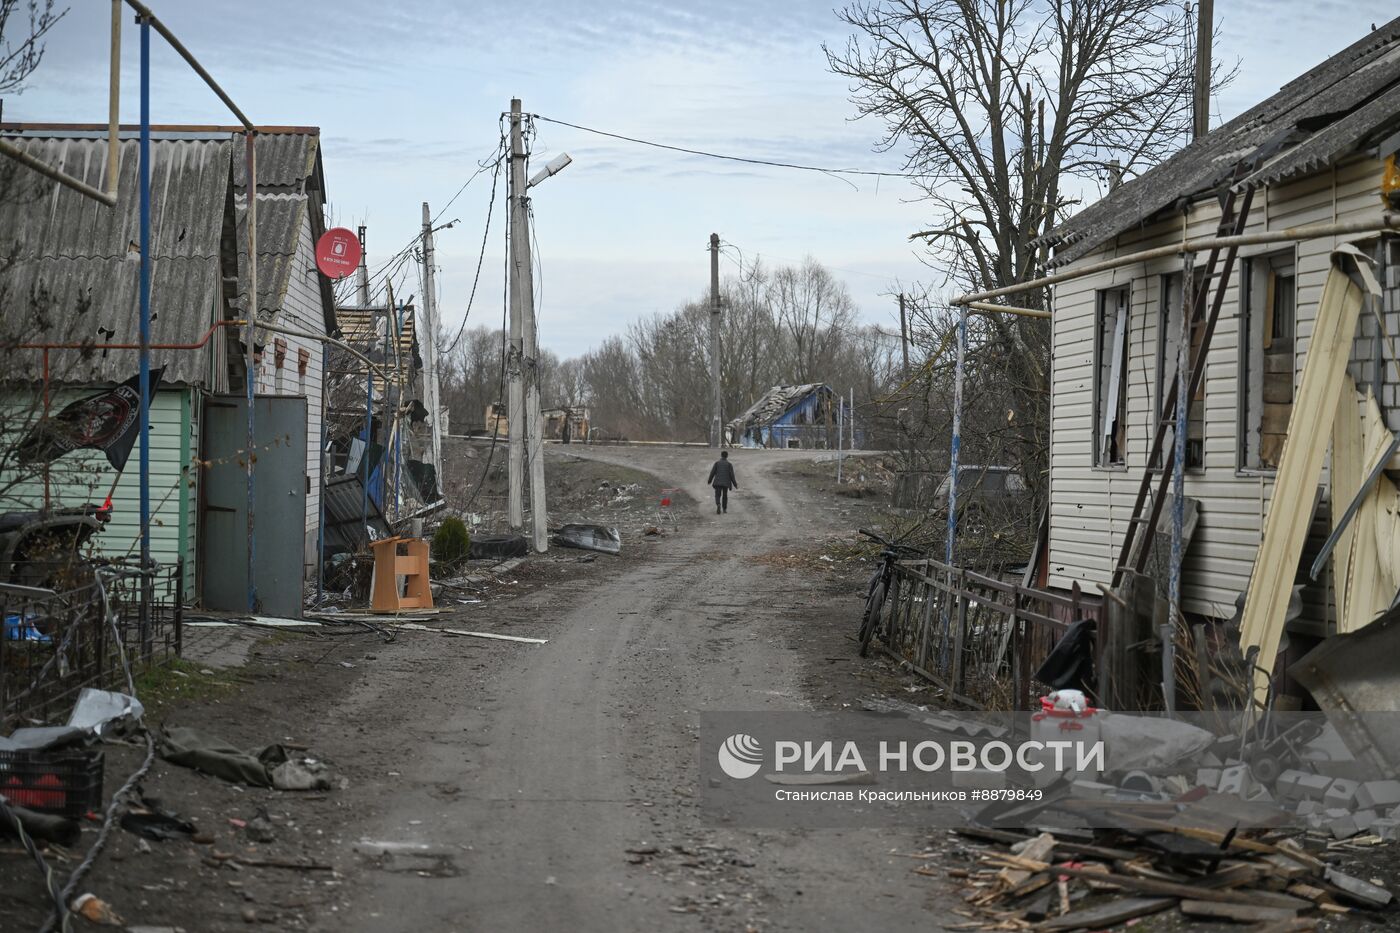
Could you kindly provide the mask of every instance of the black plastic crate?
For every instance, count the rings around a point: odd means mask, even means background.
[[[103,805],[104,757],[100,749],[63,749],[32,751],[0,751],[0,793],[12,803],[35,811],[57,815],[81,821],[89,811],[100,811]]]

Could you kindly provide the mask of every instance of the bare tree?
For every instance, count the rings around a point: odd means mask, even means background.
[[[67,12],[67,7],[54,14],[54,0],[0,0],[0,94],[11,91],[21,93],[26,80],[38,67],[46,50],[42,39]]]
[[[830,70],[848,79],[857,113],[885,124],[878,149],[901,151],[931,213],[929,229],[913,234],[928,248],[928,262],[944,280],[938,286],[980,291],[1031,279],[1048,257],[1037,241],[1065,216],[1077,199],[1105,177],[1138,174],[1183,146],[1191,126],[1192,59],[1189,16],[1181,5],[1161,0],[861,0],[837,14],[855,32],[843,48],[825,48]],[[1049,326],[1043,320],[999,315],[978,319],[970,341],[978,348],[983,383],[1004,413],[995,421],[1007,461],[1020,467],[1037,493],[1042,493],[1048,435]],[[916,316],[929,353],[946,344],[947,310],[927,305]],[[1024,293],[1013,303],[1044,308],[1044,294]],[[941,407],[925,397],[925,412]],[[1218,85],[1233,76],[1217,72]]]

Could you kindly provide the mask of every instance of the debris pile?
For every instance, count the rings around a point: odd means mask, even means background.
[[[916,874],[949,876],[961,885],[965,907],[955,910],[966,922],[944,926],[949,930],[1097,930],[1167,911],[1178,911],[1189,924],[1228,921],[1264,924],[1254,929],[1310,929],[1316,917],[1393,909],[1393,895],[1380,883],[1346,873],[1331,864],[1328,851],[1313,851],[1292,839],[1272,835],[1250,836],[1177,822],[1166,822],[1131,813],[1121,814],[1121,826],[1106,830],[1056,829],[1035,834],[987,828],[962,828],[956,833],[974,844],[962,850],[974,867],[915,868]]]

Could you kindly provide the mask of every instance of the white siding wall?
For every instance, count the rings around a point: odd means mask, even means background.
[[[1156,422],[1156,362],[1160,276],[1183,268],[1179,256],[1117,269],[1056,285],[1053,307],[1053,357],[1051,439],[1049,585],[1068,588],[1076,580],[1092,592],[1095,583],[1109,583],[1149,453]],[[1186,473],[1186,494],[1201,501],[1201,519],[1184,565],[1183,592],[1186,611],[1220,617],[1233,615],[1236,596],[1246,588],[1273,488],[1273,476],[1238,469],[1238,391],[1241,263],[1236,264],[1206,362],[1204,469]],[[1127,467],[1114,470],[1092,467],[1094,373],[1093,360],[1096,290],[1124,284],[1131,286]],[[1309,223],[1379,217],[1380,163],[1364,158],[1306,179],[1256,194],[1246,231],[1274,230]],[[1297,336],[1296,381],[1312,332],[1318,302],[1328,272],[1330,251],[1341,239],[1329,238],[1241,250],[1241,258],[1294,248],[1297,265]],[[1214,232],[1220,215],[1214,202],[1198,204],[1185,221],[1179,218],[1120,236],[1116,242],[1079,260],[1083,264]],[[1197,255],[1198,269],[1208,256]]]
[[[307,434],[306,473],[309,480],[309,489],[306,499],[304,559],[306,573],[314,573],[315,551],[318,532],[321,459],[320,444],[322,413],[322,343],[318,340],[283,334],[270,334],[268,348],[264,355],[257,387],[258,393],[307,397]],[[325,334],[325,321],[316,265],[309,212],[303,216],[297,253],[293,260],[287,289],[278,323],[309,333]],[[277,337],[287,342],[286,359],[279,379],[272,343]],[[305,349],[309,355],[304,380],[298,373],[298,349]],[[315,210],[314,205],[308,204],[307,210]]]
[[[162,563],[173,563],[182,555],[185,559],[185,592],[188,599],[197,591],[195,575],[195,488],[187,470],[197,443],[196,430],[191,414],[192,388],[159,389],[152,398],[150,432],[150,529],[152,558]],[[48,491],[53,508],[102,503],[116,475],[101,451],[79,449],[50,462]],[[139,554],[139,445],[137,441],[113,494],[112,519],[94,539],[96,552],[111,557]],[[0,512],[41,509],[45,500],[42,470],[26,470],[20,482],[0,476]],[[94,387],[56,392],[50,402],[53,412],[77,399],[99,391]],[[33,424],[36,408],[22,400],[17,410],[30,412],[24,424]]]

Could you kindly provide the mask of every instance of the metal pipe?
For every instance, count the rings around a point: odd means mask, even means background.
[[[107,181],[106,194],[111,197],[114,206],[118,190],[119,168],[119,123],[120,67],[122,0],[112,0],[110,37],[111,43],[109,62],[109,107]]]
[[[245,465],[246,475],[246,527],[248,542],[246,564],[247,610],[254,613],[257,608],[255,565],[255,378],[256,374],[255,347],[257,318],[259,309],[258,290],[257,213],[256,132],[250,127],[245,136],[248,268],[248,283],[245,356],[246,437]]]
[[[1049,319],[1052,313],[1046,310],[1003,305],[981,301],[967,302],[966,305],[970,310],[983,313],[1004,313],[1028,317]]]
[[[367,369],[366,376],[366,396],[364,438],[364,445],[362,451],[360,465],[360,471],[362,475],[362,519],[360,532],[366,536],[366,541],[368,545],[368,510],[370,474],[368,457],[372,436],[372,397],[373,391],[372,375]],[[388,384],[386,379],[386,390]]]
[[[116,197],[91,186],[65,173],[30,155],[21,148],[0,138],[0,153],[20,163],[70,189],[110,207],[115,206]]]
[[[139,438],[140,564],[143,571],[150,565],[149,498],[150,448],[149,429],[150,387],[151,222],[150,81],[150,22],[144,18],[140,22],[140,176],[139,203],[140,225],[139,312]]]
[[[250,133],[255,130],[255,125],[248,119],[227,94],[197,60],[147,6],[137,0],[124,0],[145,22],[149,22],[156,30],[208,85]]]
[[[947,538],[945,550],[945,563],[951,568],[954,564],[957,517],[957,494],[961,439],[961,429],[967,341],[967,325],[969,309],[965,306],[959,309],[959,318],[957,326],[957,345],[951,439],[947,528]]]
[[[1200,251],[1205,249],[1259,245],[1355,234],[1378,233],[1400,228],[1400,212],[1383,212],[1379,219],[1372,219],[1312,224],[1278,230],[1190,239],[1166,246],[1153,248],[1090,264],[1080,268],[1052,274],[1025,282],[961,296],[951,301],[953,305],[968,306],[995,298],[1027,291],[1142,262]]]
[[[322,368],[320,376],[322,410],[320,414],[320,437],[318,451],[318,512],[317,545],[317,598],[316,605],[320,609],[324,586],[324,539],[326,474],[325,451],[327,436],[328,397],[326,387],[329,356],[329,347],[322,343]]]
[[[60,343],[20,344],[10,345],[15,349],[38,350],[57,350],[68,349],[88,352],[116,350],[140,350],[142,344],[88,343]],[[217,322],[207,329],[199,341],[192,343],[149,343],[149,349],[166,350],[196,350],[204,347],[215,331],[222,327],[241,327],[245,323],[241,318]]]

